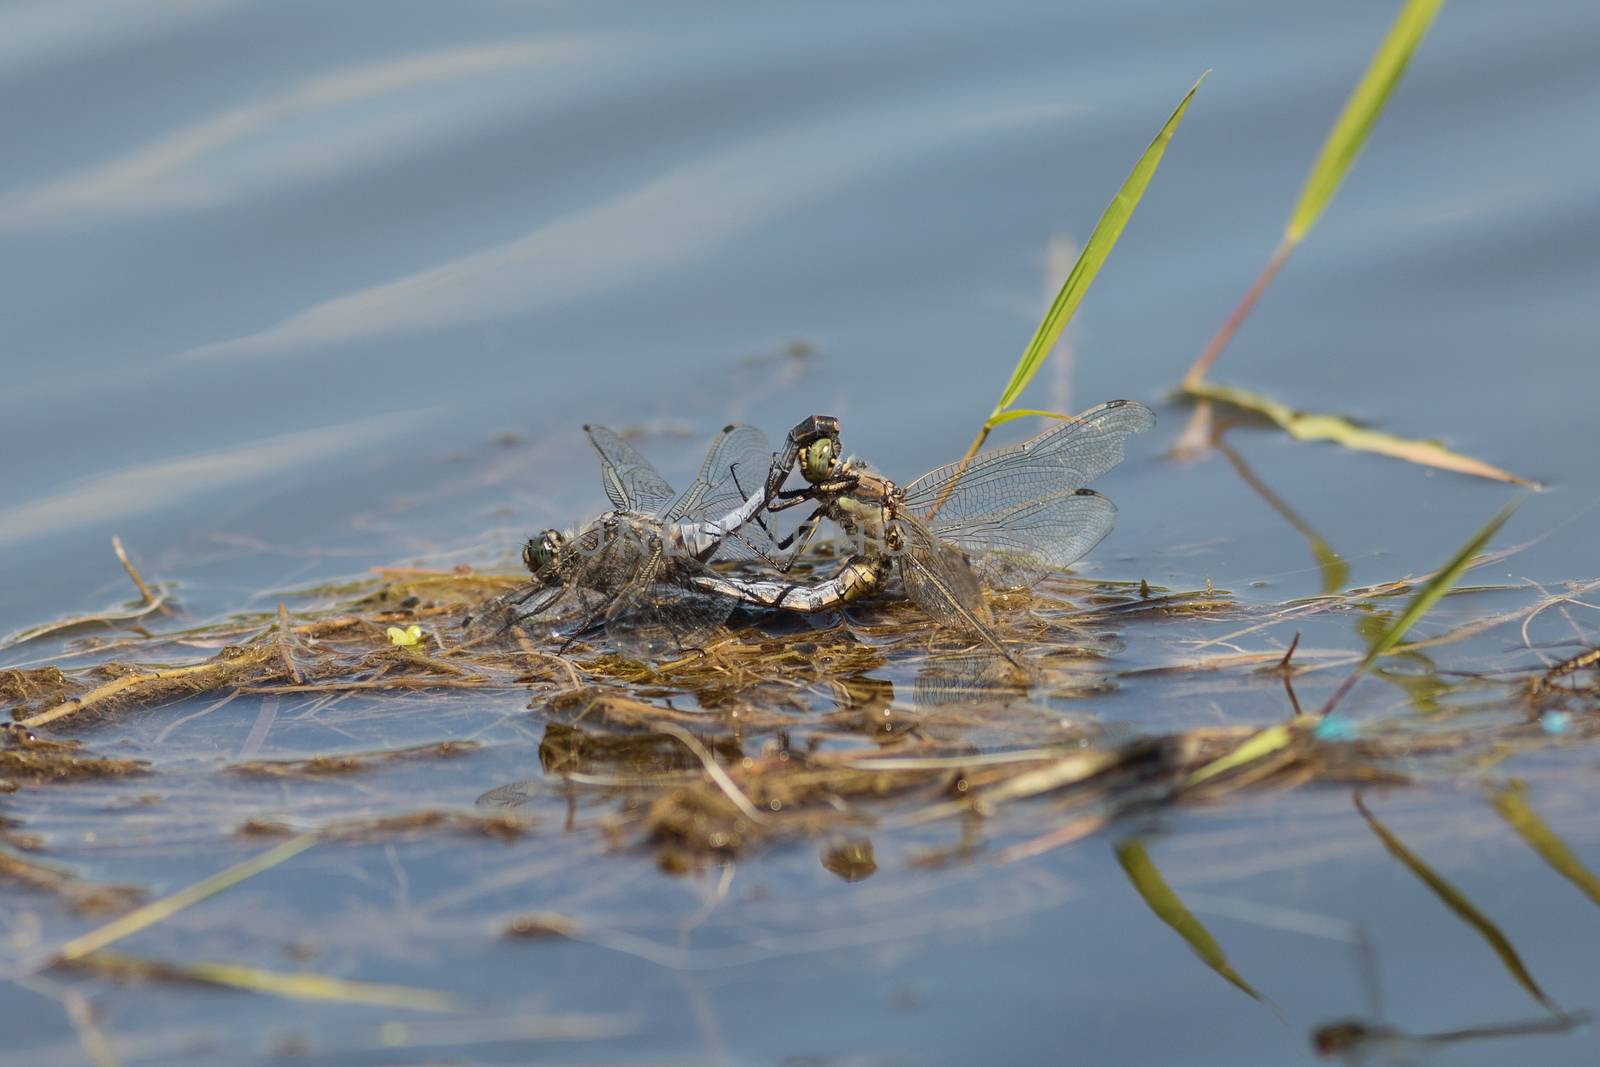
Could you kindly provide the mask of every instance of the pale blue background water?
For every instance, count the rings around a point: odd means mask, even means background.
[[[812,410],[841,415],[851,446],[902,479],[957,455],[988,408],[1072,254],[1144,145],[1196,75],[1212,70],[1136,216],[1071,328],[1071,358],[1047,367],[1026,401],[1073,410],[1116,395],[1160,402],[1267,258],[1327,127],[1395,10],[1392,2],[699,4],[152,2],[133,6],[54,0],[0,4],[0,633],[121,600],[125,581],[107,546],[114,533],[202,619],[277,589],[407,560],[494,563],[527,531],[596,510],[601,500],[577,427],[588,420],[666,429],[645,447],[680,477],[711,430],[738,417],[774,435]],[[1217,378],[1447,443],[1553,486],[1524,505],[1506,540],[1546,539],[1489,577],[1554,581],[1593,573],[1600,362],[1600,202],[1596,199],[1599,9],[1588,3],[1449,3],[1345,188],[1219,365]],[[775,1062],[792,1053],[902,1053],[901,1062],[959,1062],[999,1039],[998,1062],[1061,1062],[1092,1023],[1105,1062],[1293,1062],[1304,1033],[1279,1028],[1266,1046],[1220,1018],[1218,1004],[1274,1027],[1144,916],[1099,912],[1103,919],[1046,948],[1029,923],[891,967],[951,972],[904,1030],[820,997],[839,960],[773,1001],[733,982],[722,1005],[751,1029],[729,1039],[729,1062]],[[1220,461],[1180,467],[1160,459],[1185,416],[1169,404],[1161,428],[1104,487],[1122,507],[1117,534],[1088,564],[1096,574],[1238,587],[1263,579],[1272,600],[1318,589],[1305,545]],[[1505,487],[1254,432],[1232,437],[1248,461],[1371,582],[1430,569],[1510,495]],[[1479,1011],[1433,993],[1423,1030],[1513,1014],[1489,962]],[[1386,889],[1305,876],[1296,886],[1327,902]],[[660,1062],[698,1062],[699,1037],[660,1032]],[[1091,887],[1114,874],[1099,852],[1061,865]],[[1121,980],[1105,961],[1147,953],[1167,961]],[[1543,1062],[1588,1062],[1593,1045],[1547,1044]],[[1420,980],[1455,966],[1430,950],[1417,956]],[[1497,1062],[1490,1049],[1464,1049],[1451,1062]],[[1554,954],[1544,971],[1573,961],[1550,925]],[[802,364],[780,354],[796,340],[816,349]],[[996,1011],[1020,1017],[996,1036]]]

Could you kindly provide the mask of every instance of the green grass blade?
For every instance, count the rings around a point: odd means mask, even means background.
[[[1320,718],[1328,715],[1376,660],[1400,643],[1409,629],[1429,611],[1461,578],[1485,544],[1496,534],[1515,510],[1521,500],[1513,500],[1492,518],[1439,570],[1422,587],[1395,621],[1373,639],[1366,655],[1352,672],[1331,695],[1318,714]]]
[[[1355,450],[1373,452],[1421,465],[1536,488],[1536,483],[1473,458],[1452,451],[1433,441],[1405,438],[1357,425],[1339,416],[1298,411],[1258,393],[1202,380],[1184,383],[1183,390],[1191,395],[1227,404],[1265,417],[1297,439],[1308,441],[1327,440]]]
[[[1029,417],[1035,417],[1065,420],[1073,416],[1040,409],[1008,409],[992,416],[988,421],[991,428],[996,427],[1017,419]]]
[[[1116,856],[1132,884],[1157,917],[1179,934],[1201,960],[1219,976],[1258,1001],[1264,999],[1230,965],[1220,945],[1168,885],[1149,857],[1142,843],[1130,840],[1116,846]]]
[[[1414,52],[1434,20],[1444,0],[1407,0],[1332,128],[1307,179],[1286,230],[1286,240],[1297,243],[1310,231],[1340,186],[1400,80]]]
[[[1297,727],[1292,724],[1281,724],[1262,729],[1251,735],[1228,753],[1196,769],[1183,781],[1183,788],[1190,788],[1235,769],[1268,757],[1287,747],[1297,737]]]
[[[1205,75],[1202,75],[1186,94],[1142,155],[1110,204],[1101,216],[1072,269],[1014,370],[990,418],[990,424],[1017,399],[1049,355],[1099,270],[1106,260],[1154,174],[1175,131]]]
[[[172,962],[151,960],[109,952],[97,952],[73,961],[73,966],[112,977],[197,982],[288,999],[315,1002],[354,1004],[421,1011],[444,1012],[465,1010],[465,1004],[448,994],[425,988],[347,980],[309,972],[281,972],[240,964],[216,962]]]
[[[1600,904],[1600,879],[1584,865],[1562,840],[1525,801],[1526,783],[1514,779],[1503,787],[1491,791],[1489,799],[1500,816],[1556,871],[1575,885],[1596,904]]]
[[[1481,550],[1512,515],[1521,500],[1514,500],[1503,508],[1477,531],[1457,552],[1446,565],[1434,574],[1412,599],[1400,616],[1374,643],[1357,669],[1358,674],[1399,643],[1412,626],[1424,616],[1461,578]]]
[[[1493,922],[1473,905],[1466,897],[1407,848],[1391,831],[1375,818],[1357,793],[1354,799],[1359,812],[1390,853],[1406,867],[1421,881],[1459,918],[1473,928],[1490,946],[1513,979],[1532,997],[1543,1006],[1557,1015],[1562,1014],[1561,1009],[1549,999],[1528,971],[1511,943]]]
[[[217,894],[286,861],[316,844],[318,835],[307,833],[288,839],[276,846],[170,895],[144,905],[64,944],[55,954],[55,959],[69,962],[104,948],[150,926],[163,921],[190,906]]]

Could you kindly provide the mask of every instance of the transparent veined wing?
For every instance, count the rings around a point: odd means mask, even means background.
[[[772,452],[765,434],[755,427],[735,424],[724,427],[710,445],[696,478],[661,517],[666,522],[703,518],[715,520],[734,510],[751,496],[762,491],[772,460]]]
[[[581,530],[565,544],[559,569],[525,600],[519,612],[520,621],[529,627],[552,632],[568,630],[572,624],[586,626],[598,621],[616,589],[625,584],[646,558],[643,543],[633,533],[632,525],[594,522]]]
[[[1080,488],[1118,464],[1124,457],[1124,440],[1131,434],[1145,431],[1154,426],[1155,417],[1149,408],[1135,401],[1114,400],[1062,421],[1020,444],[981,453],[963,468],[959,463],[947,464],[927,473],[904,489],[905,504],[913,514],[940,520],[993,513],[1041,498]]]
[[[654,515],[672,499],[674,494],[670,486],[644,457],[618,434],[606,427],[598,425],[586,425],[584,429],[591,445],[600,459],[604,489],[613,506],[619,510],[642,515]]]
[[[895,520],[906,542],[896,559],[899,574],[908,597],[937,622],[976,635],[1019,670],[1026,669],[1005,647],[992,628],[992,615],[984,601],[980,581],[957,547],[944,543],[925,523],[913,516],[900,515]]]
[[[1031,587],[1047,574],[1065,569],[1091,551],[1113,528],[1116,509],[1110,500],[1092,489],[1078,489],[1027,501],[992,512],[957,516],[942,508],[930,526],[939,538],[960,548],[985,586],[1001,590]]]
[[[901,517],[897,522],[906,542],[896,558],[907,596],[940,625],[981,632],[992,620],[977,576],[957,549],[942,542],[924,523],[913,517]]]
[[[694,559],[664,557],[641,569],[619,592],[606,611],[606,633],[623,653],[647,661],[678,655],[703,646],[730,616],[736,603],[732,597],[696,586],[691,579],[696,573],[711,573]]]

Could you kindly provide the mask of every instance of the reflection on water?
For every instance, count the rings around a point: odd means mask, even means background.
[[[513,73],[524,75],[555,62],[616,61],[619,42],[602,38],[548,38],[539,37],[420,54],[316,76],[277,95],[245,103],[169,133],[121,157],[14,194],[11,203],[0,206],[0,228],[51,229],[89,224],[95,217],[216,208],[232,200],[261,196],[293,183],[312,182],[348,168],[367,167],[403,153],[445,117],[462,122],[458,108],[445,113],[429,98],[450,82]],[[488,85],[464,99],[478,106],[494,101],[496,85]]]
[[[121,468],[41,498],[0,510],[0,546],[53,535],[84,526],[107,527],[147,513],[182,508],[197,496],[222,490],[243,491],[253,482],[416,432],[440,413],[415,411],[392,416],[357,420],[341,425],[290,433],[204,453]]]
[[[1338,1056],[1349,1064],[1387,1063],[1398,1064],[1416,1064],[1428,1061],[1445,1046],[1457,1043],[1539,1035],[1564,1035],[1586,1026],[1589,1020],[1586,1014],[1477,1026],[1431,1034],[1411,1035],[1387,1026],[1354,1020],[1326,1024],[1313,1031],[1312,1044],[1320,1056]]]
[[[871,169],[897,165],[907,156],[964,135],[981,135],[983,110],[954,101],[951,108],[933,111],[890,108],[756,136],[710,157],[651,176],[636,188],[554,219],[517,238],[398,278],[322,301],[265,330],[200,346],[181,354],[181,360],[305,355],[335,344],[351,344],[487,323],[629,288],[701,258]],[[859,148],[846,154],[832,149],[841,138]]]

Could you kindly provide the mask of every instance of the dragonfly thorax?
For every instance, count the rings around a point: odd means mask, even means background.
[[[858,535],[864,543],[863,550],[896,552],[901,546],[901,538],[896,525],[896,508],[901,494],[896,484],[873,472],[857,461],[852,460],[844,464],[841,481],[848,480],[849,488],[833,496],[829,502],[828,515],[848,533]]]

